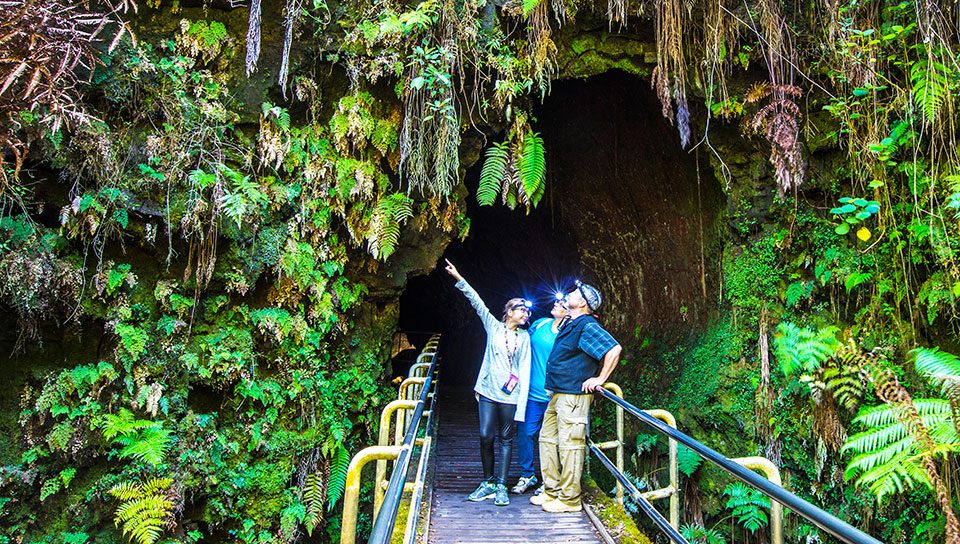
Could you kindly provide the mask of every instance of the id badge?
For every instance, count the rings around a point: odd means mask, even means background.
[[[506,394],[511,394],[516,387],[519,381],[518,377],[512,373],[511,373],[508,379],[501,388],[503,392],[508,393]]]

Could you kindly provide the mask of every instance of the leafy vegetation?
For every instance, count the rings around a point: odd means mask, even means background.
[[[734,482],[724,489],[723,494],[729,497],[726,504],[726,508],[732,510],[732,514],[742,526],[752,533],[768,524],[768,517],[764,509],[769,509],[771,500],[758,491],[738,482]]]
[[[957,442],[957,299],[960,295],[960,157],[956,142],[957,13],[923,2],[754,3],[661,1],[648,4],[526,1],[520,2],[288,3],[280,17],[235,2],[205,5],[153,0],[86,4],[10,2],[1,7],[0,114],[0,298],[17,356],[2,422],[19,437],[2,447],[0,539],[18,542],[181,541],[289,543],[307,536],[333,541],[348,454],[373,436],[377,410],[390,398],[383,373],[402,280],[469,228],[462,175],[488,140],[476,200],[532,210],[545,196],[548,152],[532,114],[556,77],[577,78],[618,67],[647,77],[684,147],[696,148],[696,166],[725,184],[728,214],[718,225],[718,265],[697,311],[713,312],[708,330],[673,345],[638,333],[636,351],[651,364],[623,365],[630,397],[669,407],[704,440],[737,455],[761,451],[790,475],[788,486],[890,542],[956,541],[954,447]],[[687,449],[679,450],[692,539],[713,543],[761,530],[764,505],[747,491],[727,487]],[[666,446],[645,436],[631,450],[637,483],[662,486],[657,466]],[[790,527],[790,541],[819,541],[815,531],[802,523]],[[720,524],[731,512],[738,529]]]

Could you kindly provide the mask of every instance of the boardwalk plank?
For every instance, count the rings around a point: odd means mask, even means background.
[[[438,400],[439,427],[435,462],[436,466],[428,542],[438,544],[454,543],[463,544],[506,544],[600,543],[601,539],[585,513],[548,514],[528,502],[532,492],[522,495],[510,494],[511,503],[504,507],[496,507],[491,500],[475,503],[466,501],[466,496],[476,488],[482,478],[482,468],[480,464],[477,407],[471,390],[442,388]],[[516,445],[514,446],[508,487],[514,485],[519,475]],[[496,454],[499,458],[499,448],[495,447]]]

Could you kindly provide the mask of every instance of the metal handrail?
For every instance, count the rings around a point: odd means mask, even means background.
[[[425,410],[426,401],[434,396],[432,389],[437,382],[433,378],[436,371],[438,358],[433,356],[426,377],[418,379],[418,384],[404,384],[408,386],[423,384],[417,401],[403,399],[405,387],[401,387],[401,399],[388,403],[381,413],[378,445],[365,448],[356,454],[348,467],[344,495],[344,503],[341,527],[341,544],[355,544],[361,471],[369,461],[377,460],[377,472],[374,487],[374,525],[369,542],[386,542],[390,540],[400,504],[399,499],[406,490],[416,492],[418,486],[422,488],[422,482],[407,485],[405,481],[413,448],[418,445],[431,448],[431,439],[416,439],[420,421],[426,415],[429,422],[433,420],[433,411]],[[383,484],[387,460],[395,460],[393,475],[384,490]],[[396,411],[398,421],[395,443],[390,446],[390,423]],[[408,411],[414,411],[404,436],[403,431],[403,414]],[[433,336],[424,349],[436,349],[439,339]],[[418,471],[418,479],[423,473],[423,464],[427,462],[426,456],[422,454]],[[384,522],[380,514],[384,503],[388,508],[382,512],[388,514],[389,522]],[[378,532],[388,531],[384,540],[378,536]]]
[[[404,488],[413,448],[419,428],[419,423],[423,416],[427,400],[431,395],[431,391],[438,358],[434,357],[421,390],[417,405],[412,416],[398,456],[377,517],[372,529],[368,544],[385,544],[391,542]],[[427,347],[437,347],[437,343],[432,340]],[[411,510],[409,514],[414,516],[419,514]],[[429,446],[425,442],[424,447]]]
[[[638,504],[641,509],[671,540],[677,544],[689,544],[680,534],[643,496],[631,481],[621,471],[617,469],[605,454],[594,443],[590,442],[589,446],[594,455],[598,458],[607,470],[611,472],[615,477],[629,492],[632,499]]]
[[[714,450],[671,427],[602,388],[598,388],[595,392],[600,396],[623,407],[625,411],[661,433],[683,444],[707,460],[726,471],[739,480],[804,517],[818,527],[844,542],[851,544],[881,544],[879,541],[784,489],[769,480],[730,460]],[[609,470],[613,465],[607,460]],[[597,453],[602,454],[598,449]]]

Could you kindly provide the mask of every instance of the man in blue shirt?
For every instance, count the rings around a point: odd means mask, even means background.
[[[606,382],[618,362],[622,348],[612,336],[604,330],[592,315],[599,307],[602,301],[599,291],[590,285],[579,283],[566,297],[570,320],[560,329],[547,362],[545,388],[553,393],[545,413],[539,439],[541,470],[544,480],[544,492],[531,498],[531,503],[542,506],[546,512],[574,512],[582,510],[580,481],[585,457],[586,444],[585,439],[592,393]]]

